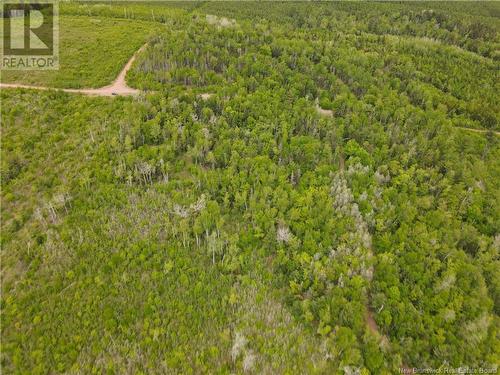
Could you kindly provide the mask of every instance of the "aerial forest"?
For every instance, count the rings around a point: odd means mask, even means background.
[[[1,88],[1,367],[4,374],[396,374],[421,369],[470,368],[496,372],[500,357],[500,7],[499,2],[93,2],[60,2],[60,69],[56,71],[2,71],[1,84],[27,84],[50,89]],[[140,46],[125,81],[138,94],[103,96],[66,92],[58,89],[98,88],[111,83]]]

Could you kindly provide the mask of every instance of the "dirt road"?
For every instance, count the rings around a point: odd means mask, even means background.
[[[0,88],[22,88],[42,90],[55,90],[73,93],[96,96],[126,96],[137,95],[141,91],[130,87],[126,84],[126,74],[130,69],[138,54],[146,48],[147,44],[145,44],[137,51],[134,54],[120,72],[115,80],[109,85],[100,88],[92,89],[70,89],[52,88],[48,87],[18,84],[14,84],[0,83]]]

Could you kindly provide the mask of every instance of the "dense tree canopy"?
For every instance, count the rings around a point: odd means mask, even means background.
[[[50,91],[2,90],[2,345],[2,367],[11,373],[74,373],[335,373],[392,374],[405,367],[467,366],[489,368],[498,363],[500,208],[499,88],[499,4],[367,3],[216,3],[122,4],[64,4],[61,16],[121,17],[168,24],[155,34],[127,77],[131,85],[146,91],[136,98],[95,98]]]

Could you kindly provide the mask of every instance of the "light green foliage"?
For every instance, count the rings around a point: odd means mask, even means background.
[[[133,86],[157,91],[132,98],[98,98],[50,92],[2,91],[2,365],[7,373],[244,373],[393,374],[401,367],[484,366],[497,363],[500,283],[498,279],[500,146],[496,134],[466,132],[457,125],[498,130],[498,17],[498,5],[487,3],[479,10],[469,4],[320,3],[248,3],[90,4],[66,3],[63,18],[99,17],[113,23],[125,14],[135,22],[154,21],[170,27],[159,30],[128,76]]]

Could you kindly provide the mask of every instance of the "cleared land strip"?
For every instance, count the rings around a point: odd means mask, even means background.
[[[48,87],[18,84],[14,84],[0,83],[0,88],[21,88],[43,90],[53,90],[95,96],[130,96],[139,94],[141,91],[128,86],[126,82],[126,74],[130,69],[138,54],[146,48],[147,43],[134,53],[134,54],[129,60],[113,82],[109,85],[100,88],[92,89],[76,89],[52,88]]]
[[[496,136],[500,136],[500,132],[499,131],[480,129],[475,128],[459,127],[455,127],[455,128],[473,132],[485,134],[490,132],[496,135]],[[316,105],[316,109],[318,114],[325,117],[333,117],[333,112],[334,111],[321,108],[317,102]]]
[[[456,127],[459,129],[470,131],[478,133],[488,133],[490,132],[498,136],[500,136],[500,131],[489,130],[481,129],[472,128],[462,127]]]

